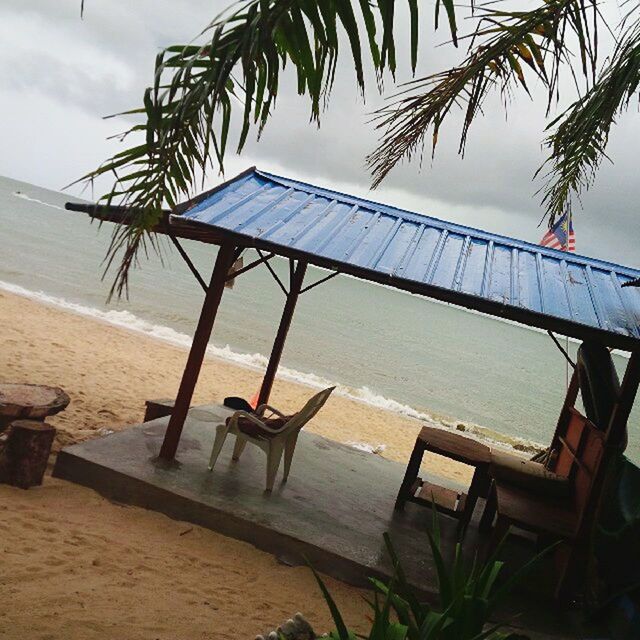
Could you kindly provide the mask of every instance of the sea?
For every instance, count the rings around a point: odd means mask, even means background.
[[[338,393],[388,412],[387,430],[404,429],[398,416],[407,416],[468,434],[499,447],[530,452],[550,441],[566,390],[567,371],[564,357],[546,333],[379,285],[340,275],[303,294],[298,302],[278,375],[317,388],[336,384]],[[128,300],[107,300],[113,272],[103,277],[103,262],[114,226],[92,222],[86,215],[64,210],[68,195],[0,176],[0,288],[29,298],[187,348],[191,342],[204,292],[178,254],[162,239],[162,255],[149,254],[132,274]],[[234,288],[225,292],[209,349],[210,355],[253,369],[265,368],[283,306],[283,292],[263,265],[237,278]],[[200,272],[208,279],[216,256],[216,247],[186,240],[183,244]],[[630,423],[629,458],[640,464],[639,410],[635,408]],[[325,277],[328,272],[311,266],[307,272],[308,283]],[[286,279],[289,264],[280,259],[272,261],[275,271]],[[628,358],[623,352],[613,356],[621,377]],[[379,453],[384,447],[384,433],[377,442],[359,444]],[[569,351],[574,357],[578,343],[569,341]]]

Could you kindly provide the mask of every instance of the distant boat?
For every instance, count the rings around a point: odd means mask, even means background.
[[[63,207],[40,200],[36,198],[31,197],[25,193],[19,190],[16,190],[11,194],[15,197],[45,206],[61,210],[64,211]]]

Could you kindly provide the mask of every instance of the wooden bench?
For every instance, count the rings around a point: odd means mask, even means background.
[[[145,403],[145,412],[143,422],[146,422],[171,415],[174,407],[175,401],[171,399],[161,399],[157,400],[147,400]]]
[[[549,496],[499,480],[494,481],[494,497],[497,510],[497,517],[493,539],[493,547],[507,535],[512,526],[564,542],[566,546],[561,546],[558,553],[559,571],[556,595],[561,597],[566,587],[566,581],[573,575],[581,553],[585,551],[583,547],[587,542],[585,533],[589,525],[590,508],[594,506],[590,500],[606,445],[606,435],[572,406],[569,410],[569,419],[564,432],[557,435],[558,447],[555,458],[550,466],[551,470],[559,476],[568,478],[570,493],[564,496]]]

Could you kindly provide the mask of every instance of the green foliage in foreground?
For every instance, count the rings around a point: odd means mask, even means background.
[[[319,575],[314,571],[315,576],[332,615],[336,628],[327,636],[333,640],[355,640],[362,637],[371,640],[526,640],[526,636],[500,630],[503,625],[490,625],[490,619],[497,606],[549,550],[544,551],[525,564],[513,576],[502,583],[497,583],[504,565],[498,558],[502,548],[502,543],[492,556],[482,565],[475,560],[471,567],[466,566],[462,558],[460,542],[456,545],[455,556],[451,567],[447,567],[441,551],[439,530],[435,519],[434,533],[428,532],[429,540],[438,575],[439,605],[435,606],[420,601],[418,595],[408,582],[389,535],[385,533],[385,542],[394,567],[394,578],[387,584],[375,579],[371,579],[375,591],[373,600],[369,602],[373,611],[372,627],[368,635],[360,636],[349,630],[336,604]]]

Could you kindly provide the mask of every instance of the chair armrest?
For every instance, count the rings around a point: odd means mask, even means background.
[[[268,426],[262,423],[260,423],[260,427],[265,431],[269,433],[276,434],[280,434],[286,427],[287,423],[285,423],[282,427],[275,429]]]
[[[276,415],[282,418],[284,418],[287,416],[275,408],[267,404],[262,404],[256,408],[255,413],[259,415],[263,415],[265,410],[267,409]]]
[[[252,413],[247,412],[243,410],[239,410],[232,414],[230,422],[237,423],[239,418],[243,418],[247,419],[262,428],[267,429],[266,425],[257,417]]]
[[[230,422],[235,424],[237,428],[237,422],[239,417],[245,418],[252,422],[256,425],[260,427],[263,431],[274,434],[280,433],[284,428],[286,424],[276,430],[268,426],[263,422],[255,415],[242,410],[239,410],[234,413],[231,418]]]

